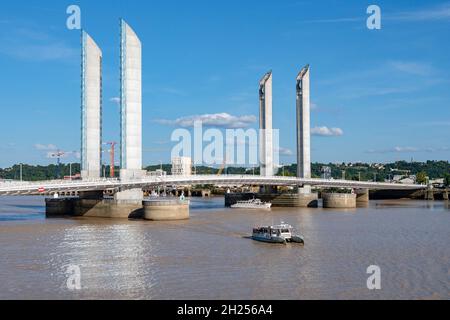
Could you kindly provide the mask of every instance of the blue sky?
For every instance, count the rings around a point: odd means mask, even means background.
[[[80,147],[80,33],[66,28],[66,8],[73,3],[81,7],[83,28],[94,38],[103,51],[104,141],[119,141],[119,109],[115,99],[119,94],[119,18],[123,17],[135,30],[143,44],[143,84],[144,164],[168,162],[172,145],[168,142],[176,120],[182,121],[186,117],[226,113],[230,116],[220,123],[221,127],[258,116],[258,82],[266,71],[274,70],[274,127],[280,129],[281,146],[295,153],[295,76],[306,63],[311,64],[312,98],[312,160],[323,162],[384,162],[396,160],[450,159],[450,2],[444,1],[139,1],[10,1],[2,3],[0,14],[0,85],[1,91],[0,168],[16,163],[47,164],[55,161],[46,156],[54,147],[66,151],[78,151]],[[366,9],[371,4],[380,5],[382,12],[382,30],[369,30],[366,26]],[[287,153],[281,158],[284,163],[294,162],[294,156]],[[250,127],[256,127],[257,123],[246,121]],[[63,161],[76,161],[72,155]]]

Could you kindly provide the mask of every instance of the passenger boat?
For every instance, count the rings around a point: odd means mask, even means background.
[[[236,208],[255,209],[270,209],[272,205],[271,203],[262,202],[260,199],[251,199],[253,200],[245,201],[239,201],[235,204],[230,207],[232,208]]]
[[[253,231],[252,240],[270,243],[286,244],[287,243],[295,243],[304,244],[304,240],[303,235],[295,234],[294,229],[291,225],[282,223],[282,224],[275,226],[270,226],[254,228]]]

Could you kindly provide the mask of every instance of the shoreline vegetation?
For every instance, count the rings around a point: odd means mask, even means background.
[[[343,163],[339,164],[333,163],[312,163],[312,178],[326,178],[368,181],[377,181],[381,182],[390,180],[397,176],[409,177],[410,176],[417,176],[417,183],[425,183],[425,180],[444,179],[444,184],[450,186],[450,163],[447,161],[438,161],[416,162],[397,161],[397,162],[381,164],[357,163]],[[80,173],[80,163],[73,163],[71,164],[61,164],[59,168],[56,164],[45,165],[47,166],[22,164],[22,179],[25,181],[37,181],[57,179],[67,176],[72,172],[72,176]],[[20,180],[21,165],[17,164],[8,168],[0,169],[0,179],[7,180]],[[259,175],[259,168],[230,167],[226,167],[221,174]],[[278,170],[277,176],[296,176],[297,164],[285,165]],[[217,167],[200,166],[194,168],[193,172],[200,174],[218,174],[221,170]],[[161,169],[160,165],[152,165],[143,168],[148,171],[155,171]],[[107,178],[110,174],[110,166],[104,165],[102,170]],[[162,169],[170,175],[171,169],[171,165],[167,164],[163,164]],[[116,167],[116,173],[118,174],[120,168]]]

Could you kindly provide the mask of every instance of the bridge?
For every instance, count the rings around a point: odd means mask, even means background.
[[[323,179],[287,177],[277,176],[270,177],[246,175],[194,175],[190,176],[145,177],[138,179],[127,180],[115,179],[87,179],[76,181],[65,181],[59,180],[35,182],[18,182],[16,181],[0,183],[0,196],[11,195],[36,195],[66,192],[101,191],[114,189],[120,191],[138,189],[145,189],[169,186],[208,185],[235,186],[253,185],[264,186],[284,186],[301,187],[305,185],[323,188],[344,188],[361,189],[384,190],[414,190],[427,189],[427,185],[409,184],[385,183],[339,180],[332,179],[328,180]]]
[[[368,182],[311,178],[310,104],[310,65],[305,66],[296,77],[297,177],[274,176],[275,165],[274,161],[273,122],[272,72],[267,73],[259,83],[260,136],[260,176],[250,175],[188,175],[191,170],[184,170],[184,175],[153,177],[146,176],[142,163],[142,64],[141,43],[136,33],[125,21],[121,20],[120,99],[121,124],[120,151],[120,178],[116,179],[101,178],[101,171],[102,121],[102,77],[101,73],[102,51],[91,37],[82,31],[82,70],[81,103],[82,116],[81,127],[81,174],[82,180],[70,181],[57,180],[36,182],[0,182],[0,195],[39,195],[80,193],[79,199],[46,199],[47,214],[62,214],[74,212],[96,216],[118,216],[129,217],[130,212],[143,207],[143,189],[155,189],[159,187],[174,186],[216,185],[221,186],[288,186],[298,188],[298,193],[294,196],[286,196],[290,206],[309,206],[313,203],[317,203],[318,193],[311,192],[311,188],[351,188],[365,195],[368,202],[368,190],[422,190],[428,187],[424,185]],[[152,210],[151,218],[156,211],[159,218],[175,218],[168,213],[167,207],[158,203],[153,205],[144,205]],[[329,196],[329,201],[325,201],[325,206],[331,206],[338,202],[348,207],[347,199],[340,199],[342,195]],[[103,198],[104,192],[113,190],[114,202]],[[271,188],[265,188],[264,195],[272,192]],[[350,200],[354,202],[355,195],[351,194]],[[174,207],[179,207],[177,202]]]

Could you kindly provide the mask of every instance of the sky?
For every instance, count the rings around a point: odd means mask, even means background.
[[[57,149],[68,152],[64,162],[75,162],[80,149],[80,53],[80,30],[68,30],[66,25],[68,5],[78,5],[81,9],[82,27],[92,36],[103,51],[103,141],[119,141],[119,18],[125,19],[140,37],[143,45],[143,161],[145,165],[170,162],[172,131],[200,118],[219,128],[257,128],[259,112],[258,91],[259,81],[268,70],[273,70],[273,127],[280,130],[281,163],[295,163],[296,142],[295,101],[295,77],[304,65],[311,64],[311,92],[312,162],[387,162],[399,160],[450,160],[450,1],[262,1],[209,1],[205,0],[187,1],[106,1],[16,0],[2,3],[0,11],[0,168],[18,163],[39,164],[56,163],[49,155]],[[374,4],[381,8],[381,30],[367,29],[367,7]]]

